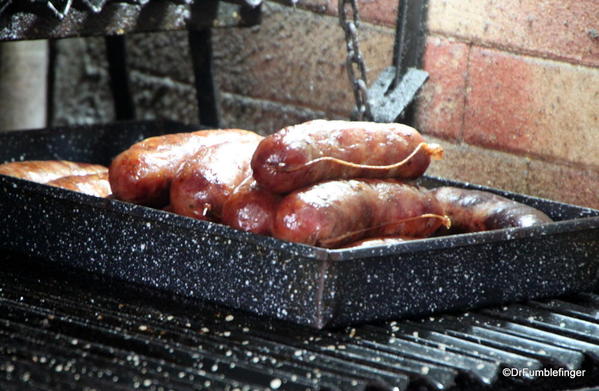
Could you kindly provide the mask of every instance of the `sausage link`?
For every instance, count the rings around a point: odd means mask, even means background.
[[[66,176],[51,181],[46,184],[78,192],[103,198],[105,198],[111,195],[111,190],[108,178],[108,171],[95,174]]]
[[[442,223],[449,224],[438,202],[433,196],[422,191],[417,187],[394,180],[360,179],[362,180],[340,180],[321,183],[289,194],[279,203],[274,222],[273,235],[280,239],[323,247],[337,247],[367,237],[398,235],[422,238],[428,236],[438,229]]]
[[[13,162],[0,165],[0,174],[6,175],[44,184],[60,177],[78,175],[85,175],[106,172],[108,171],[107,167],[99,165],[86,163],[80,163],[63,160],[32,160],[28,161]]]
[[[285,128],[266,138],[260,143],[252,160],[252,169],[257,182],[272,192],[284,193],[325,180],[351,178],[395,178],[412,179],[422,175],[429,165],[431,157],[440,158],[442,154],[442,147],[432,144],[427,144],[419,132],[409,126],[398,124],[384,124],[364,122],[316,120]]]
[[[248,177],[240,184],[228,198],[223,207],[222,222],[234,228],[263,235],[272,235],[273,229],[273,222],[277,207],[282,197],[279,195],[266,190],[259,185],[252,177]]]
[[[115,158],[110,167],[109,178],[113,194],[117,199],[149,206],[160,207],[168,205],[170,185],[181,165],[202,149],[227,141],[237,139],[241,135],[255,134],[248,131],[237,129],[227,129],[225,130],[204,130],[195,132],[171,134],[149,138],[135,144]]]
[[[262,137],[253,133],[239,135],[235,141],[226,142],[207,148],[202,149],[183,165],[173,180],[170,191],[171,208],[175,213],[204,220],[220,221],[223,205],[227,198],[240,183],[251,174],[250,167],[251,158]]]
[[[456,233],[484,231],[512,227],[526,227],[545,223],[553,221],[547,215],[536,209],[489,192],[452,187],[441,187],[429,191],[440,203],[444,211],[450,218],[452,222],[451,232]]]

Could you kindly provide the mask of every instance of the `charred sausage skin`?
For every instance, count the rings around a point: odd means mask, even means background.
[[[234,228],[263,235],[272,235],[273,229],[274,216],[278,205],[282,197],[263,188],[250,176],[237,187],[224,204],[222,222]]]
[[[338,180],[320,183],[310,187],[296,191],[284,197],[278,206],[273,225],[273,236],[285,240],[323,247],[333,248],[368,237],[396,235],[421,238],[428,236],[437,230],[442,223],[448,222],[439,203],[432,195],[422,191],[417,187],[394,180],[361,179],[359,180]]]
[[[109,178],[113,194],[118,199],[147,206],[162,207],[168,204],[170,185],[172,181],[182,164],[201,150],[228,141],[235,140],[241,136],[254,133],[238,129],[226,129],[222,130],[204,130],[195,132],[170,134],[146,139],[134,145],[117,156],[113,161],[110,167]]]
[[[246,178],[251,175],[250,162],[256,147],[263,137],[253,133],[239,135],[237,140],[218,144],[208,148],[204,148],[183,165],[172,182],[170,192],[171,209],[176,213],[186,216],[204,220],[221,221],[223,205],[235,188]]]
[[[13,162],[0,165],[0,174],[6,175],[44,184],[61,177],[77,175],[85,175],[99,173],[104,173],[108,171],[107,167],[101,165],[85,163],[81,163],[63,160],[31,160],[29,161]]]
[[[425,143],[419,132],[409,126],[398,124],[385,124],[362,122],[316,120],[285,128],[266,138],[260,143],[252,160],[252,167],[256,181],[270,191],[284,193],[325,180],[349,178],[395,178],[412,179],[422,175],[429,165],[432,157],[439,157],[443,154],[441,147]]]
[[[447,186],[434,189],[429,192],[437,199],[445,212],[452,220],[451,233],[475,232],[514,227],[526,227],[551,222],[551,218],[539,210],[492,193]]]
[[[108,172],[106,169],[106,172],[86,175],[79,175],[67,176],[56,179],[46,183],[51,186],[54,186],[78,192],[103,198],[105,198],[111,195],[111,190],[108,178]]]

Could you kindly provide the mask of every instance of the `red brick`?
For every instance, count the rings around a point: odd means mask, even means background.
[[[429,74],[429,78],[419,94],[417,106],[416,118],[417,128],[423,132],[435,136],[452,139],[461,139],[464,110],[464,102],[468,56],[469,49],[467,45],[436,37],[428,37],[423,60],[423,67]]]
[[[465,0],[430,0],[428,25],[430,31],[460,38],[485,46],[508,48],[512,51],[588,65],[599,66],[599,40],[593,38],[592,30],[598,30],[599,12],[599,3],[595,0],[568,0],[560,1],[518,0],[479,0],[475,1]]]
[[[428,141],[440,143],[446,152],[442,160],[432,162],[426,174],[492,187],[558,201],[599,209],[599,170],[595,170],[531,159],[497,151],[490,150],[465,144],[456,144],[439,139],[428,137]]]
[[[592,86],[599,86],[599,70],[514,55],[494,50],[474,47],[471,49],[464,129],[464,137],[466,142],[498,149],[539,156],[546,159],[571,162],[581,165],[599,167],[599,155],[597,151],[599,144],[599,111],[597,107],[599,89]]]
[[[530,171],[528,180],[530,193],[536,196],[578,205],[599,209],[599,170],[587,170],[576,167],[571,167],[563,165],[553,164],[541,161],[532,161],[530,165]]]
[[[529,160],[524,158],[501,152],[486,149],[465,144],[456,144],[427,136],[427,140],[441,144],[445,151],[443,159],[433,162],[427,171],[427,175],[432,175],[517,192],[526,194],[528,190],[527,180]]]

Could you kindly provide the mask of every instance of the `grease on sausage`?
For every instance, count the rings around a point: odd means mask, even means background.
[[[250,165],[251,158],[262,137],[254,133],[241,134],[233,141],[221,143],[212,147],[203,149],[197,153],[181,167],[171,184],[170,195],[171,208],[175,213],[203,220],[220,221],[223,205],[229,196],[240,183],[251,174]]]
[[[489,192],[452,187],[441,187],[429,191],[440,203],[444,211],[450,218],[452,222],[451,232],[455,233],[464,232],[477,232],[512,227],[526,227],[545,223],[553,221],[547,215],[536,209]]]
[[[284,197],[278,206],[274,222],[273,235],[280,239],[323,247],[337,247],[367,237],[397,235],[422,238],[428,236],[438,229],[441,224],[449,224],[438,201],[430,194],[425,193],[417,187],[394,180],[360,179],[362,180],[339,180],[326,182],[296,191]]]
[[[103,198],[105,198],[111,195],[111,190],[108,178],[108,172],[85,175],[75,175],[62,177],[51,181],[46,184],[78,192]]]
[[[367,238],[348,244],[342,248],[349,249],[366,248],[370,247],[381,246],[385,246],[403,243],[407,241],[414,240],[418,238],[398,236],[390,236],[386,237]]]
[[[109,178],[113,194],[117,199],[149,206],[160,207],[168,205],[170,184],[183,163],[201,150],[224,142],[237,139],[240,135],[255,134],[248,131],[237,129],[224,129],[222,130],[205,130],[188,133],[178,133],[149,138],[135,144],[115,158],[110,167]]]
[[[81,163],[63,160],[32,160],[7,163],[0,165],[0,174],[6,175],[44,184],[61,177],[76,175],[84,175],[107,172],[108,168],[101,165],[86,163]]]
[[[438,158],[442,157],[442,147],[432,144],[427,144],[419,132],[407,125],[361,122],[314,120],[309,122],[285,128],[266,138],[260,143],[252,160],[252,167],[256,181],[267,189],[279,193],[284,193],[325,180],[349,178],[395,178],[412,179],[422,175],[429,165],[431,157]]]
[[[222,222],[234,228],[263,235],[272,235],[273,229],[273,222],[277,207],[282,197],[263,188],[255,181],[253,177],[248,177],[237,187],[224,204],[223,209]]]

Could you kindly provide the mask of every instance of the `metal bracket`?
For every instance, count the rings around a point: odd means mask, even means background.
[[[397,67],[392,66],[385,69],[379,76],[377,80],[368,91],[369,99],[371,103],[372,114],[375,122],[395,122],[400,115],[402,115],[428,77],[428,73],[424,71],[413,68],[409,68],[407,72],[403,76],[400,83],[391,88],[395,80]]]
[[[428,77],[428,73],[418,69],[424,45],[424,35],[423,18],[426,8],[425,1],[417,0],[400,0],[396,30],[393,66],[386,68],[379,76],[377,80],[368,90],[368,96],[371,107],[374,122],[395,122],[406,110]]]

